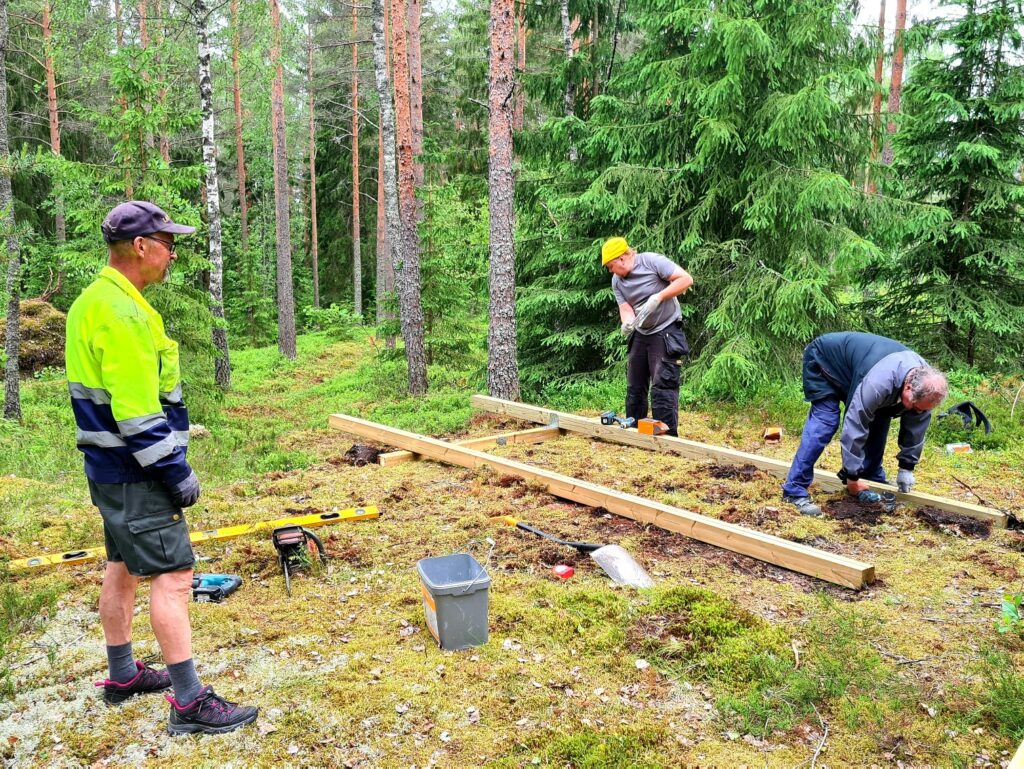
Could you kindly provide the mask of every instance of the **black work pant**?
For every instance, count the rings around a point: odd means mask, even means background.
[[[677,436],[680,375],[680,359],[689,353],[689,347],[680,323],[678,322],[655,334],[645,335],[635,331],[629,344],[627,379],[626,416],[638,421],[648,416],[649,395],[653,418],[664,422],[669,428],[668,435]]]

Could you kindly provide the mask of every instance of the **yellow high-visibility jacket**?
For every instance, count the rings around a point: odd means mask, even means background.
[[[189,434],[189,418],[182,397],[177,343],[167,337],[161,317],[126,277],[108,265],[74,302],[67,316],[65,356],[68,385],[77,426],[77,446],[84,454],[86,476],[98,483],[128,483],[157,479],[173,488],[191,473],[186,457]]]

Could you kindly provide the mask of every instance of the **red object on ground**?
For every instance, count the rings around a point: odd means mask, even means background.
[[[566,580],[570,578],[574,575],[574,571],[573,567],[566,565],[560,564],[552,567],[552,573],[559,578]]]

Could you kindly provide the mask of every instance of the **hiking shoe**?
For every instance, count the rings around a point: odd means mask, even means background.
[[[195,733],[217,734],[229,732],[256,720],[258,711],[256,707],[239,706],[215,694],[211,686],[202,689],[194,701],[186,706],[182,706],[170,695],[164,695],[171,704],[168,726],[168,732],[173,735]]]
[[[880,493],[870,490],[864,490],[858,493],[857,498],[858,502],[868,504],[877,503],[882,501],[882,496]]]
[[[809,496],[796,497],[787,495],[783,495],[783,501],[792,505],[803,515],[815,517],[820,516],[822,512],[821,508],[813,502]]]
[[[157,670],[137,660],[135,664],[138,669],[137,675],[129,681],[122,683],[107,679],[95,683],[95,687],[104,687],[103,698],[108,705],[119,705],[135,695],[164,690],[171,686],[170,677],[166,670]]]

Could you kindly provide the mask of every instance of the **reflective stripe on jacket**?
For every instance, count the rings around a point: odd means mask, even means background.
[[[129,483],[155,479],[173,487],[192,472],[186,460],[189,431],[188,413],[182,399],[177,343],[167,337],[161,317],[124,275],[107,265],[72,305],[68,313],[65,356],[69,391],[77,427],[77,446],[85,455],[86,476],[99,483]]]

